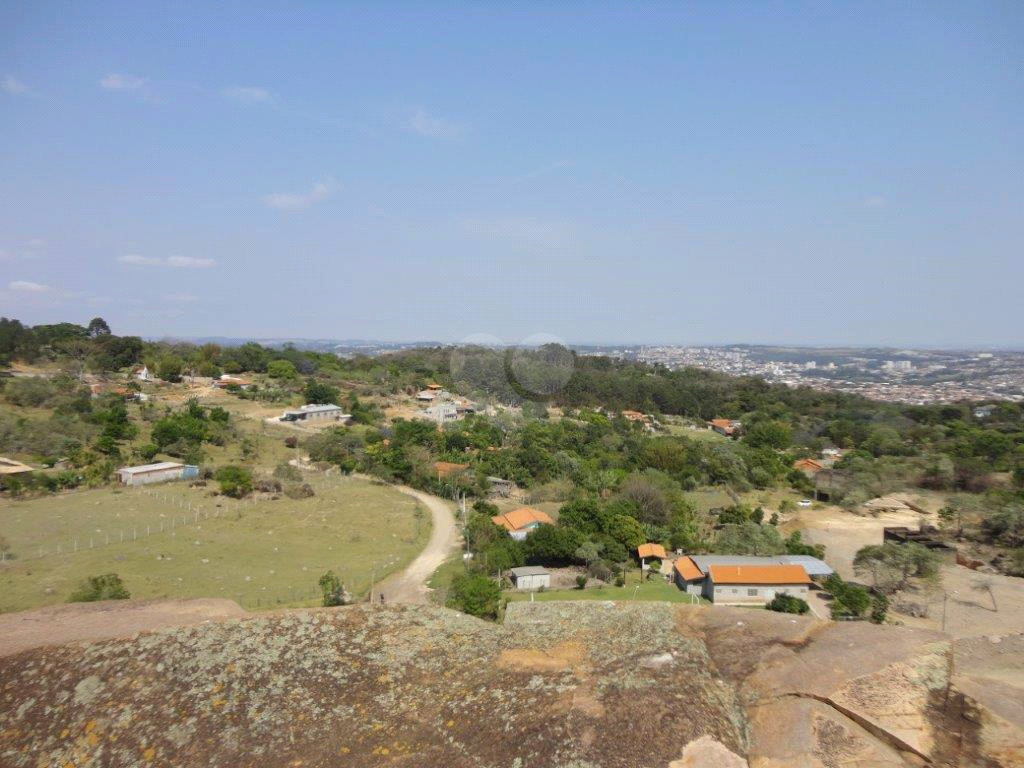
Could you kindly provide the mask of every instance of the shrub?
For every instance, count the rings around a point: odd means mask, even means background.
[[[69,598],[69,602],[90,602],[103,600],[130,599],[130,594],[124,585],[120,577],[115,573],[98,576],[90,576]]]
[[[870,620],[874,623],[879,624],[884,623],[889,606],[889,599],[883,594],[877,594],[872,598],[871,607]]]
[[[480,618],[496,619],[500,602],[500,588],[497,582],[483,574],[463,573],[454,577],[446,604],[451,607]]]
[[[307,483],[294,483],[286,486],[284,492],[288,498],[296,500],[308,498],[315,496],[315,492],[311,485]]]
[[[338,577],[333,571],[329,570],[319,579],[318,583],[322,591],[323,596],[322,601],[323,606],[328,607],[345,605],[351,602],[351,597]]]
[[[809,612],[809,606],[807,602],[800,598],[785,594],[778,594],[765,606],[768,610],[785,613],[798,614],[805,614]]]
[[[280,480],[296,482],[301,481],[302,475],[300,471],[295,467],[287,463],[282,462],[276,466],[273,473],[274,477]]]
[[[242,498],[253,490],[253,480],[250,471],[237,465],[227,465],[217,470],[214,477],[219,483],[221,493],[234,498]]]
[[[588,580],[588,576],[581,574],[576,577],[576,581],[577,589],[581,590],[585,588]]]

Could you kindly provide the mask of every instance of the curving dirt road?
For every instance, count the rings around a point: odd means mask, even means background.
[[[425,582],[436,569],[461,547],[461,538],[454,516],[447,502],[435,496],[403,486],[392,486],[397,490],[418,499],[430,509],[432,518],[432,529],[431,536],[425,548],[407,568],[386,578],[373,588],[372,598],[379,601],[382,594],[386,602],[423,604],[428,602],[429,590]]]

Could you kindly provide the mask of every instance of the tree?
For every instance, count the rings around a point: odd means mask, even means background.
[[[890,594],[905,588],[913,578],[931,582],[938,580],[940,559],[935,552],[916,542],[901,544],[887,542],[880,545],[869,545],[858,550],[853,560],[854,570],[857,574],[870,574],[875,587],[885,593]]]
[[[340,579],[332,570],[328,570],[319,580],[318,583],[321,589],[323,596],[322,603],[324,607],[329,607],[345,605],[351,602],[351,598]]]
[[[488,619],[497,619],[500,601],[500,588],[497,582],[483,574],[463,573],[457,575],[453,578],[446,605],[476,617]]]
[[[530,533],[523,544],[523,549],[526,562],[530,564],[549,565],[567,564],[573,562],[575,554],[581,543],[580,535],[575,530],[542,523]]]
[[[267,367],[267,373],[270,378],[290,380],[296,378],[298,374],[295,366],[290,360],[275,360],[270,362]]]
[[[130,594],[116,572],[99,576],[90,576],[69,598],[69,602],[90,602],[103,600],[130,599]]]
[[[307,404],[338,404],[340,394],[338,389],[324,382],[319,382],[312,378],[308,379],[303,394]]]
[[[107,322],[102,317],[95,317],[88,323],[87,330],[89,337],[95,338],[99,336],[109,336],[112,332]]]
[[[184,366],[183,360],[175,355],[166,355],[160,359],[157,368],[157,373],[158,377],[165,381],[172,382],[177,382],[181,380],[181,376]]]
[[[800,614],[805,614],[809,612],[809,606],[807,602],[800,598],[786,594],[780,593],[775,596],[766,606],[768,610],[785,613]]]
[[[214,477],[218,482],[222,494],[235,498],[242,498],[252,491],[253,485],[252,475],[248,469],[235,465],[227,465],[217,470]]]
[[[776,421],[758,422],[747,429],[744,441],[747,445],[756,448],[763,447],[781,450],[788,448],[792,440],[791,430],[786,424]]]
[[[832,618],[855,617],[863,617],[871,605],[871,597],[865,588],[844,581],[838,576],[834,574],[825,579],[824,588],[832,595],[831,612]]]

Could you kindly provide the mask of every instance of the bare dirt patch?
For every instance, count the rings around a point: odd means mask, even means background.
[[[246,612],[234,601],[222,599],[194,599],[186,600],[110,601],[53,606],[15,613],[0,614],[0,657],[28,649],[80,641],[93,641],[130,636],[137,633],[178,626],[185,626],[246,616]]]

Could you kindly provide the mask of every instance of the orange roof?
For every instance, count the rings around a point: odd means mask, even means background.
[[[674,569],[681,575],[684,580],[688,581],[703,578],[704,575],[690,557],[683,557],[678,559],[674,563]]]
[[[667,556],[663,546],[661,544],[653,543],[646,543],[641,545],[637,548],[638,556],[642,558],[656,557],[664,560]]]
[[[712,419],[709,423],[713,426],[724,428],[731,428],[733,424],[733,421],[729,419]]]
[[[494,523],[511,531],[519,530],[535,524],[554,524],[554,520],[548,515],[542,511],[527,507],[522,507],[503,514],[492,517]]]
[[[817,471],[823,469],[823,465],[814,459],[806,458],[796,461],[793,465],[795,469]]]
[[[446,477],[450,475],[459,473],[469,468],[470,464],[463,464],[439,461],[434,463],[435,469],[439,478]]]
[[[784,584],[805,584],[811,582],[802,565],[710,565],[709,571],[713,584],[750,584],[761,585]]]

